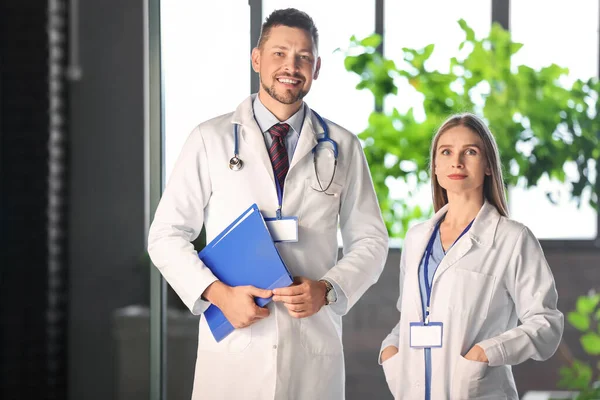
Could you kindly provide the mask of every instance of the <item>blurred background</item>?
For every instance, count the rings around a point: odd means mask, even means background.
[[[187,311],[150,264],[145,251],[147,228],[162,188],[188,134],[201,121],[231,111],[258,86],[257,76],[250,71],[250,52],[258,38],[261,23],[275,8],[296,7],[311,15],[319,29],[322,71],[305,101],[320,114],[358,134],[363,144],[391,238],[390,251],[383,275],[343,320],[348,399],[391,399],[377,357],[380,343],[397,321],[398,268],[403,236],[410,226],[432,215],[427,166],[428,146],[436,128],[451,112],[474,111],[488,122],[501,148],[511,216],[529,226],[539,239],[556,279],[560,308],[567,317],[563,342],[555,355],[545,363],[530,361],[514,367],[516,384],[523,399],[582,398],[593,391],[600,367],[600,247],[598,203],[600,159],[599,0],[289,0],[126,0],[2,0],[0,10],[0,399],[188,399],[191,392],[198,320]]]

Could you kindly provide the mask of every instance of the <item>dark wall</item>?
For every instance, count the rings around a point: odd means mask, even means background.
[[[1,320],[0,339],[0,399],[36,398],[48,391],[48,353],[46,338],[47,284],[48,280],[47,255],[47,228],[48,124],[48,42],[45,29],[47,22],[46,10],[12,0],[0,3],[0,262],[0,316]],[[12,32],[22,33],[15,37]]]
[[[71,84],[71,122],[70,245],[69,399],[104,400],[113,399],[115,388],[115,348],[112,336],[112,315],[117,308],[132,304],[148,304],[148,270],[139,262],[144,250],[144,183],[143,16],[143,0],[107,1],[81,0],[79,13],[81,65],[83,74],[81,80]]]

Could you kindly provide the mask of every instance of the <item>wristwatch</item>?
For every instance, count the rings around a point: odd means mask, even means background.
[[[323,279],[319,281],[324,283],[326,287],[325,300],[325,305],[329,305],[335,303],[337,300],[337,296],[332,284],[328,281],[324,279]]]

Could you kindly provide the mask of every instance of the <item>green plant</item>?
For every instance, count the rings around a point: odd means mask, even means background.
[[[577,80],[571,85],[562,84],[568,70],[553,64],[538,70],[523,65],[515,68],[510,59],[523,46],[511,40],[510,33],[497,24],[492,26],[489,36],[480,40],[463,19],[459,24],[465,34],[465,39],[458,48],[457,55],[449,60],[449,72],[428,69],[428,60],[434,51],[433,43],[422,49],[402,48],[403,62],[400,67],[375,50],[381,42],[381,36],[373,35],[360,40],[353,36],[345,58],[345,68],[361,77],[356,89],[368,89],[375,98],[376,110],[370,114],[368,127],[360,134],[382,211],[390,236],[403,238],[411,222],[426,218],[433,211],[409,202],[429,181],[428,160],[431,139],[437,128],[450,114],[467,111],[474,112],[488,123],[497,140],[504,168],[506,186],[534,186],[543,175],[570,184],[572,198],[580,204],[583,191],[590,191],[590,205],[598,209],[598,195],[594,189],[594,175],[600,175],[600,127],[598,94],[600,90],[599,79]],[[402,112],[395,108],[384,112],[384,100],[406,93],[407,89],[423,94],[422,110],[411,108]],[[401,198],[391,197],[389,186],[393,181],[406,191]],[[568,164],[578,170],[575,177],[567,177],[564,166]],[[546,193],[550,201],[557,201],[556,193]],[[399,94],[402,84],[407,88]]]
[[[600,294],[592,292],[585,296],[580,296],[577,300],[576,309],[567,314],[567,319],[570,324],[582,333],[580,340],[582,347],[587,354],[591,356],[600,356]],[[590,364],[577,360],[573,360],[569,366],[562,367],[559,372],[561,377],[558,386],[564,388],[578,391],[579,393],[575,399],[578,400],[591,400],[600,398],[600,386],[593,384],[597,379],[600,372],[600,357],[595,367],[590,366]]]

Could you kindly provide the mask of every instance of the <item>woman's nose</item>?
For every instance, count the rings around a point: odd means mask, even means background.
[[[453,159],[452,166],[455,168],[463,168],[464,166],[463,161],[461,156],[460,155]]]

